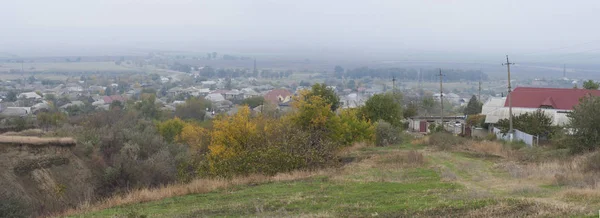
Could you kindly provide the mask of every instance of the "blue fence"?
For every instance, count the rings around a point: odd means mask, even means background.
[[[531,135],[521,131],[515,129],[514,132],[514,136],[513,140],[518,140],[522,141],[528,145],[530,147],[534,145],[535,140],[535,136]],[[494,133],[498,139],[509,140],[510,140],[510,136],[507,134],[502,133],[500,129],[494,127],[493,130]]]

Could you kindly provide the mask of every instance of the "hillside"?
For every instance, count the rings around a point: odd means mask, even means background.
[[[44,214],[63,209],[67,205],[75,206],[83,202],[88,201],[93,191],[87,180],[92,175],[82,161],[75,156],[71,150],[75,143],[74,139],[66,138],[44,138],[0,135],[0,200],[3,204],[5,213],[10,205],[25,207],[23,211],[34,212],[38,214]]]
[[[466,142],[449,151],[423,145],[428,140],[417,140],[410,144],[382,147],[361,147],[347,152],[344,159],[350,162],[340,168],[313,172],[298,172],[271,177],[257,176],[234,179],[230,181],[220,180],[197,180],[189,184],[168,187],[156,190],[142,190],[123,197],[115,197],[99,205],[68,213],[75,217],[136,217],[140,216],[157,217],[252,216],[265,217],[396,217],[400,216],[423,217],[444,215],[460,217],[594,216],[600,206],[600,192],[587,188],[574,188],[558,176],[577,170],[577,157],[569,163],[564,161],[527,162],[515,161],[516,153],[505,145],[494,142]]]

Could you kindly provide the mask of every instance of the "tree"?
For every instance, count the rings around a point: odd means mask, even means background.
[[[109,109],[112,110],[117,109],[119,110],[124,108],[123,103],[120,101],[112,101],[110,105],[109,104]]]
[[[205,117],[206,109],[207,108],[211,108],[211,102],[201,98],[190,98],[188,99],[187,99],[185,104],[182,104],[177,106],[175,112],[175,116],[185,120],[191,119],[199,121],[203,121]]]
[[[568,115],[570,122],[570,126],[573,132],[573,143],[570,143],[571,149],[575,152],[580,152],[593,150],[597,148],[600,144],[600,97],[592,96],[587,96],[579,100],[581,101],[576,107],[575,105],[573,112]]]
[[[403,115],[402,106],[398,100],[398,96],[396,96],[392,93],[386,93],[382,94],[377,94],[368,99],[363,107],[361,107],[361,112],[363,116],[372,122],[383,120],[397,127],[401,126],[401,122]]]
[[[513,128],[535,136],[552,137],[555,128],[552,127],[552,118],[544,113],[543,111],[538,109],[537,111],[529,113],[525,113],[518,116],[513,116]],[[509,129],[509,119],[502,119],[497,122],[496,126],[504,133],[507,133]]]
[[[7,93],[7,98],[6,100],[10,102],[18,101],[17,100],[17,93],[15,91],[11,90]]]
[[[320,96],[326,103],[330,105],[330,109],[331,111],[335,111],[339,108],[340,102],[339,95],[338,97],[334,90],[327,87],[326,84],[322,83],[320,84],[318,83],[313,85],[310,91],[304,95],[303,94],[304,100],[308,100],[309,99],[313,96]]]
[[[185,122],[180,119],[176,117],[176,118],[165,121],[158,124],[157,127],[158,131],[165,140],[166,141],[170,143],[174,142],[177,136],[181,134],[183,129],[185,125]]]
[[[37,118],[38,124],[41,127],[45,130],[48,131],[49,128],[54,126],[58,126],[62,121],[66,120],[66,118],[64,114],[60,112],[42,112],[37,114]]]
[[[247,105],[251,108],[254,108],[264,104],[264,97],[260,96],[254,96],[256,97],[251,97],[243,100],[242,103],[243,105]]]
[[[595,90],[599,89],[600,85],[600,83],[595,82],[592,80],[588,80],[583,83],[583,88],[591,90]]]
[[[216,59],[217,55],[217,52],[212,52],[212,59]]]
[[[142,94],[142,101],[140,102],[135,103],[134,108],[139,111],[140,111],[143,116],[147,118],[153,119],[157,119],[159,118],[161,114],[157,107],[155,102],[156,98],[154,94]]]
[[[405,118],[409,118],[418,115],[418,111],[419,109],[417,104],[410,102],[412,103],[410,103],[406,105],[406,109],[403,112],[403,117]]]
[[[482,104],[480,103],[475,95],[473,95],[469,101],[466,108],[464,110],[464,114],[467,115],[472,115],[481,113],[482,109]]]

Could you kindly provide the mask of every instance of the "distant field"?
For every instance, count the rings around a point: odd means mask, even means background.
[[[138,68],[130,67],[123,65],[118,65],[113,62],[73,62],[51,63],[37,63],[23,63],[23,69],[27,72],[78,72],[101,71],[128,72],[136,72],[140,71]],[[21,70],[21,63],[0,63],[0,72],[7,72],[12,69],[17,70]]]

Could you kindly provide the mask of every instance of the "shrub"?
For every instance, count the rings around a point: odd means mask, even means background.
[[[448,133],[439,132],[437,133],[431,134],[429,137],[429,145],[436,146],[442,149],[443,150],[447,150],[454,146],[462,144],[464,144],[466,140],[462,137],[458,137]]]
[[[586,172],[600,172],[600,152],[597,152],[591,155],[586,158],[583,164],[583,170]]]
[[[496,134],[492,133],[490,133],[486,135],[485,140],[490,141],[495,141],[497,138]]]
[[[386,122],[382,120],[381,120],[376,123],[375,132],[376,134],[375,138],[375,142],[377,146],[388,146],[388,145],[400,143],[402,141],[401,136],[401,131],[397,128]]]

